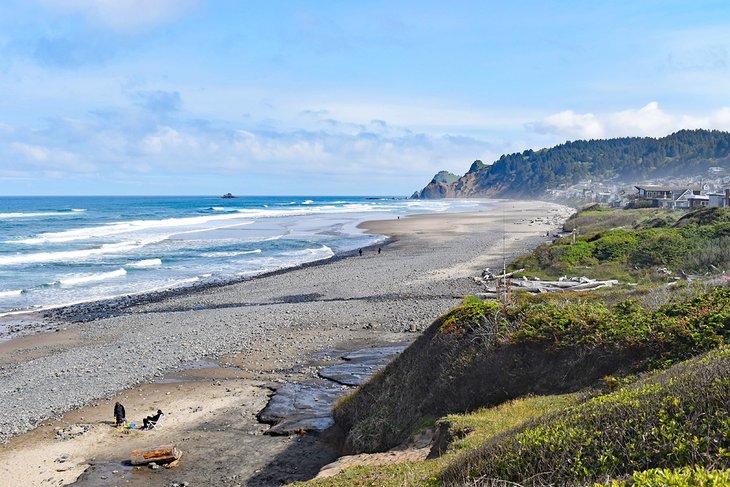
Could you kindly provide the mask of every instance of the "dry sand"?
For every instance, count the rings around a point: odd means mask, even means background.
[[[78,485],[170,486],[174,483],[194,485],[275,485],[313,477],[322,466],[336,459],[338,453],[326,437],[303,436],[277,437],[262,435],[268,427],[257,422],[255,415],[265,406],[271,385],[286,381],[300,382],[316,373],[317,366],[337,358],[341,352],[379,344],[411,341],[416,335],[405,330],[425,328],[433,319],[456,304],[462,296],[478,291],[472,278],[485,267],[501,268],[503,250],[512,257],[545,240],[545,232],[556,229],[571,210],[550,203],[505,201],[488,212],[426,215],[363,224],[369,231],[393,237],[380,254],[369,248],[361,258],[357,255],[237,284],[185,294],[127,309],[119,316],[77,324],[62,324],[62,331],[31,336],[0,344],[0,411],[8,412],[3,427],[10,428],[19,417],[35,426],[32,431],[14,436],[0,450],[0,483],[4,486],[66,485],[78,480]],[[124,465],[132,449],[174,442],[185,452],[178,468],[153,470]],[[162,429],[123,434],[110,425],[114,401],[125,404],[128,418],[141,424],[142,418],[160,408],[167,413]],[[58,428],[87,423],[94,427],[73,439],[53,439]]]

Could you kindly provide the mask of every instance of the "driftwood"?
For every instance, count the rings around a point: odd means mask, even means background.
[[[158,464],[171,464],[178,461],[182,455],[182,451],[178,449],[175,445],[164,445],[162,446],[141,450],[133,450],[131,453],[131,461],[132,465],[144,465],[154,462]]]
[[[604,287],[610,287],[618,284],[617,280],[598,281],[582,277],[569,280],[548,281],[521,279],[514,279],[507,283],[499,283],[504,293],[504,286],[509,286],[514,289],[519,288],[529,292],[536,293],[557,292],[570,290],[571,291],[581,291],[592,290]],[[477,278],[476,281],[485,286],[485,292],[479,294],[480,297],[489,298],[498,295],[499,290],[495,279],[483,279]]]
[[[482,273],[482,278],[487,280],[500,279],[509,277],[513,277],[515,273],[524,271],[524,268],[518,269],[514,271],[504,273],[498,275],[492,274],[489,268],[486,268]]]
[[[179,463],[182,456],[182,451],[180,451],[180,457],[179,457],[173,461],[165,465],[165,468],[169,469],[177,467],[177,466]]]

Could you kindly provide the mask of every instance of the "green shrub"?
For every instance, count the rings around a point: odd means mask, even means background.
[[[499,304],[495,302],[482,300],[473,296],[469,296],[464,299],[460,305],[454,308],[441,317],[441,325],[439,331],[443,334],[463,334],[469,329],[479,325],[487,319],[493,316],[501,308]]]
[[[604,478],[616,478],[633,472],[655,468],[672,468],[696,465],[712,468],[730,468],[730,418],[728,411],[730,396],[730,347],[723,347],[700,358],[683,363],[613,393],[597,397],[552,416],[544,418],[484,444],[479,450],[461,456],[442,473],[441,481],[446,484],[459,484],[476,479],[491,478],[528,485],[576,485]]]
[[[629,255],[629,263],[643,267],[664,266],[672,266],[688,253],[690,248],[688,240],[678,230],[670,229],[664,229],[660,230],[646,230],[639,232],[638,236],[639,240],[635,250]]]
[[[652,350],[654,364],[666,364],[706,351],[730,340],[730,287],[717,287],[705,292],[699,292],[688,299],[669,303],[654,310],[643,307],[637,300],[627,300],[617,304],[611,309],[601,302],[529,302],[506,310],[503,326],[510,328],[504,335],[506,340],[513,343],[546,343],[555,349],[585,346],[610,348],[615,347]]]
[[[593,244],[585,241],[578,241],[571,245],[565,245],[557,247],[558,251],[557,258],[560,262],[569,266],[584,265],[595,265],[597,262],[593,255]]]
[[[684,213],[678,210],[650,209],[640,210],[581,211],[565,223],[566,230],[579,229],[580,236],[573,245],[573,235],[556,240],[553,244],[539,246],[529,255],[519,258],[509,268],[513,270],[524,267],[525,273],[536,275],[542,278],[554,278],[565,274],[572,275],[580,274],[600,279],[664,280],[664,276],[650,271],[656,267],[668,267],[676,271],[700,272],[713,271],[730,268],[730,209],[701,209]]]
[[[617,230],[604,235],[599,239],[594,242],[594,247],[593,254],[595,258],[601,261],[612,260],[624,260],[636,250],[639,239],[635,232],[631,232],[622,230]]]
[[[730,269],[730,237],[724,236],[714,239],[702,240],[684,260],[683,266],[688,271],[704,272],[709,271],[716,271],[720,269]]]
[[[628,481],[616,481],[606,484],[600,484],[601,486],[612,487],[725,487],[730,485],[730,470],[709,470],[705,468],[696,466],[671,469],[652,469],[633,473]],[[595,487],[600,487],[597,483]]]

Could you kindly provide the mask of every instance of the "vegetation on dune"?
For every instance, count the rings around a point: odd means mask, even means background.
[[[505,311],[506,321],[513,330],[504,339],[516,343],[544,343],[561,348],[585,345],[592,347],[608,347],[641,348],[651,350],[650,356],[654,363],[670,363],[713,348],[730,340],[730,287],[719,287],[699,294],[686,301],[669,303],[654,310],[648,309],[634,299],[628,299],[609,308],[603,303],[580,302],[559,304],[553,303],[528,303]]]
[[[315,480],[295,485],[307,485],[321,487],[347,487],[355,485],[374,485],[386,487],[437,485],[438,474],[458,455],[476,449],[485,442],[527,422],[546,414],[555,413],[580,401],[579,395],[569,393],[568,395],[527,397],[509,401],[492,408],[481,408],[472,412],[456,415],[448,415],[438,421],[436,425],[439,431],[447,431],[449,435],[457,439],[448,443],[446,451],[439,457],[419,462],[409,462],[380,466],[354,466],[347,469],[333,477]]]
[[[528,394],[553,394],[575,391],[599,382],[606,375],[620,376],[658,366],[663,367],[726,343],[730,337],[730,287],[717,287],[652,309],[633,299],[622,301],[610,307],[600,302],[527,301],[508,307],[471,298],[436,321],[415,343],[377,376],[335,407],[335,420],[347,433],[347,450],[354,452],[373,452],[391,448],[405,440],[424,419],[496,404]]]
[[[652,469],[644,471],[638,471],[633,473],[628,480],[614,480],[609,483],[597,484],[593,487],[725,487],[730,485],[730,470],[710,470],[706,468],[697,466],[668,469]]]
[[[671,302],[654,309],[648,308],[636,299],[626,299],[610,307],[602,302],[581,301],[571,302],[525,300],[513,307],[471,298],[441,318],[440,334],[469,335],[471,340],[488,338],[493,343],[520,345],[543,345],[550,350],[588,348],[622,348],[648,351],[638,355],[650,357],[653,364],[667,365],[726,343],[730,340],[730,287],[718,287],[692,295],[688,300]]]
[[[567,229],[583,229],[577,239],[571,235],[558,240],[552,244],[539,246],[531,253],[514,261],[510,269],[524,269],[522,275],[539,275],[545,277],[555,277],[563,275],[584,275],[597,278],[618,278],[624,280],[653,280],[666,279],[668,274],[657,275],[653,270],[665,267],[676,272],[698,273],[713,272],[730,268],[730,209],[706,208],[690,212],[673,220],[662,211],[652,210],[587,210],[566,224]],[[599,230],[599,222],[623,221],[625,226]],[[587,232],[586,227],[593,230]]]
[[[449,414],[438,420],[436,424],[441,429],[448,429],[450,437],[457,438],[449,443],[447,451],[452,454],[464,451],[468,451],[478,448],[487,441],[497,437],[529,421],[548,414],[557,413],[581,401],[581,395],[574,393],[569,394],[542,396],[529,396],[508,401],[493,407],[483,407],[473,411],[461,414]]]
[[[696,465],[712,468],[730,468],[730,419],[728,408],[730,401],[730,348],[722,347],[700,358],[683,363],[615,392],[594,398],[582,404],[568,408],[557,415],[549,416],[486,443],[478,449],[451,463],[439,478],[446,484],[460,484],[477,479],[501,479],[527,485],[559,484],[564,485],[583,485],[588,481],[617,477],[652,468],[672,468]]]
[[[464,299],[460,305],[446,313],[440,320],[440,332],[448,334],[451,333],[462,333],[469,328],[479,326],[485,319],[494,317],[502,307],[498,302],[486,301],[473,296],[469,296]]]

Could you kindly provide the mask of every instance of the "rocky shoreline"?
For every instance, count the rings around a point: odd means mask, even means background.
[[[252,379],[264,377],[285,377],[288,371],[304,366],[315,353],[336,348],[351,350],[382,343],[385,336],[405,342],[415,335],[403,331],[419,330],[460,301],[461,297],[479,291],[473,279],[483,267],[500,263],[503,251],[514,257],[542,241],[546,232],[555,228],[571,213],[566,207],[532,202],[504,202],[501,208],[481,213],[424,215],[387,222],[369,222],[369,230],[394,237],[381,254],[367,248],[363,256],[351,255],[235,283],[136,298],[129,301],[95,303],[57,311],[52,315],[55,322],[75,322],[62,332],[43,334],[29,346],[0,349],[0,441],[4,442],[66,412],[110,400],[117,393],[144,383],[153,383],[182,364],[210,358],[237,364],[244,375]],[[540,225],[512,224],[552,212],[553,218]],[[504,237],[499,229],[508,226],[510,233]],[[59,335],[69,339],[56,344]],[[4,466],[0,450],[0,473]]]

